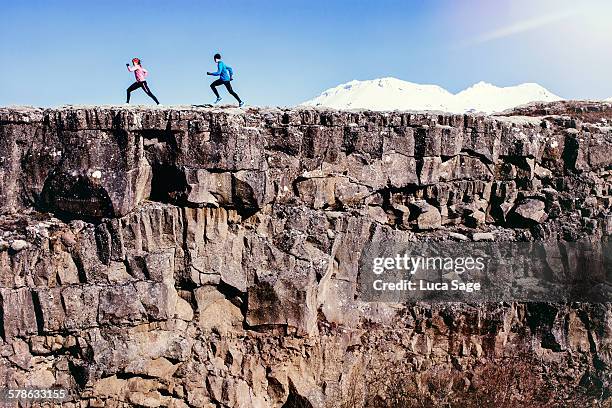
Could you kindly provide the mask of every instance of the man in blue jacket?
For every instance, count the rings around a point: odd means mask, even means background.
[[[229,93],[239,102],[239,106],[242,107],[244,104],[236,93],[234,92],[230,83],[233,79],[233,72],[232,68],[226,65],[221,59],[221,55],[217,53],[214,56],[214,60],[217,64],[217,72],[207,72],[207,75],[217,76],[221,77],[214,81],[210,86],[216,96],[215,104],[222,100],[216,88],[216,87],[221,85],[225,85]]]

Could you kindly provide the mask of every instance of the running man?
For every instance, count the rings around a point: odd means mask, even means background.
[[[141,66],[141,62],[139,58],[133,58],[132,61],[133,66],[132,67],[128,64],[125,64],[129,72],[134,72],[136,80],[127,90],[127,99],[126,103],[129,103],[130,101],[131,92],[139,88],[143,89],[145,93],[155,101],[157,105],[159,105],[159,101],[151,91],[147,84],[146,80],[145,80],[149,72]]]
[[[209,85],[216,96],[216,100],[214,103],[216,104],[222,100],[216,88],[216,87],[224,84],[230,94],[239,102],[239,106],[242,107],[244,104],[236,93],[234,92],[230,83],[233,79],[233,72],[232,68],[226,65],[221,59],[221,54],[214,54],[214,60],[217,65],[217,72],[207,72],[207,75],[217,76],[221,77]]]

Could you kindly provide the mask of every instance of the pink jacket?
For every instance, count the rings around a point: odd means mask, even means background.
[[[148,75],[148,71],[142,67],[140,66],[128,66],[128,71],[131,72],[135,72],[135,77],[137,82],[144,82],[147,75]]]

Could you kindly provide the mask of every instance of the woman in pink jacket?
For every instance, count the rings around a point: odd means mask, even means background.
[[[142,88],[146,94],[150,97],[159,105],[159,101],[150,90],[145,79],[149,72],[141,66],[141,62],[139,58],[132,58],[132,68],[127,63],[126,65],[129,72],[134,72],[136,80],[127,90],[127,99],[126,103],[130,103],[130,96],[131,92],[139,88]]]

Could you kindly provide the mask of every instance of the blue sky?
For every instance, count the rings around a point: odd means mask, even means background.
[[[314,97],[326,89],[351,80],[392,76],[413,82],[438,84],[454,93],[481,80],[504,86],[535,81],[564,98],[606,98],[612,96],[612,29],[609,20],[612,10],[610,0],[589,0],[582,2],[562,0],[477,0],[363,1],[327,0],[207,1],[169,0],[107,1],[37,0],[22,1],[2,0],[0,16],[0,106],[16,104],[51,106],[66,104],[104,104],[123,103],[125,90],[133,81],[133,75],[126,72],[125,63],[138,55],[150,73],[148,83],[163,104],[208,104],[213,98],[205,72],[214,70],[212,55],[220,50],[226,63],[235,69],[234,88],[249,105],[292,105]],[[150,103],[139,90],[133,97],[133,103]]]

